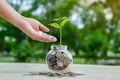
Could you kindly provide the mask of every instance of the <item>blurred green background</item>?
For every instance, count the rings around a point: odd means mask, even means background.
[[[49,35],[50,34],[56,36],[58,39],[58,41],[54,43],[44,43],[36,41],[31,40],[28,36],[2,18],[0,18],[0,62],[19,62],[40,63],[45,63],[45,57],[47,53],[50,49],[51,44],[59,44],[59,30],[53,28],[48,25],[49,23],[53,22],[53,18],[58,18],[66,16],[66,17],[70,17],[70,21],[63,27],[63,44],[68,46],[68,49],[72,54],[74,58],[74,63],[77,64],[97,64],[116,65],[120,65],[120,0],[7,0],[11,6],[24,16],[34,18],[41,22],[42,23],[50,29]]]

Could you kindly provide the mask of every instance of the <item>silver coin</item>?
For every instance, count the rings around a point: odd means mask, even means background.
[[[59,67],[63,67],[63,62],[57,61],[57,64]]]
[[[56,55],[57,58],[59,58],[63,56],[64,55],[60,52],[57,52]]]
[[[53,70],[63,70],[68,67],[68,66],[72,61],[71,57],[65,53],[63,52],[55,52],[55,53],[47,55],[47,59],[46,57],[47,61],[48,67]]]
[[[46,33],[42,32],[42,35],[50,38],[54,38],[54,36],[50,35],[49,35]]]
[[[58,59],[60,62],[64,62],[65,58],[66,57],[62,56]]]

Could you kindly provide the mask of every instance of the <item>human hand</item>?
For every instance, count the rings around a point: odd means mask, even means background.
[[[58,40],[54,37],[49,35],[48,35],[44,33],[42,34],[42,32],[50,32],[49,31],[49,29],[43,25],[38,21],[34,19],[30,18],[28,18],[24,17],[15,11],[6,1],[7,0],[0,0],[0,16],[7,20],[7,21],[11,23],[17,27],[31,38],[34,40],[45,42],[54,42]],[[41,32],[39,31],[43,31]]]
[[[45,42],[54,42],[58,40],[54,37],[49,35],[49,37],[42,34],[42,32],[49,32],[49,29],[42,24],[38,21],[34,19],[30,18],[29,18],[24,17],[20,19],[18,25],[17,23],[17,27],[21,30],[31,38],[34,40]]]

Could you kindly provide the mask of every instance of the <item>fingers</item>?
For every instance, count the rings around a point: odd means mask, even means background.
[[[43,25],[44,24],[39,23],[39,30],[46,32],[49,32],[49,29]]]
[[[47,35],[47,34],[40,31],[38,33],[37,31],[36,38],[35,39],[39,41],[46,42],[54,42],[58,40],[54,37],[50,35]],[[38,37],[37,38],[37,36],[38,36]]]

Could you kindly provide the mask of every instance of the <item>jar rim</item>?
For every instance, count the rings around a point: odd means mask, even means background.
[[[51,49],[59,50],[62,50],[67,49],[67,45],[53,45],[52,44]]]

